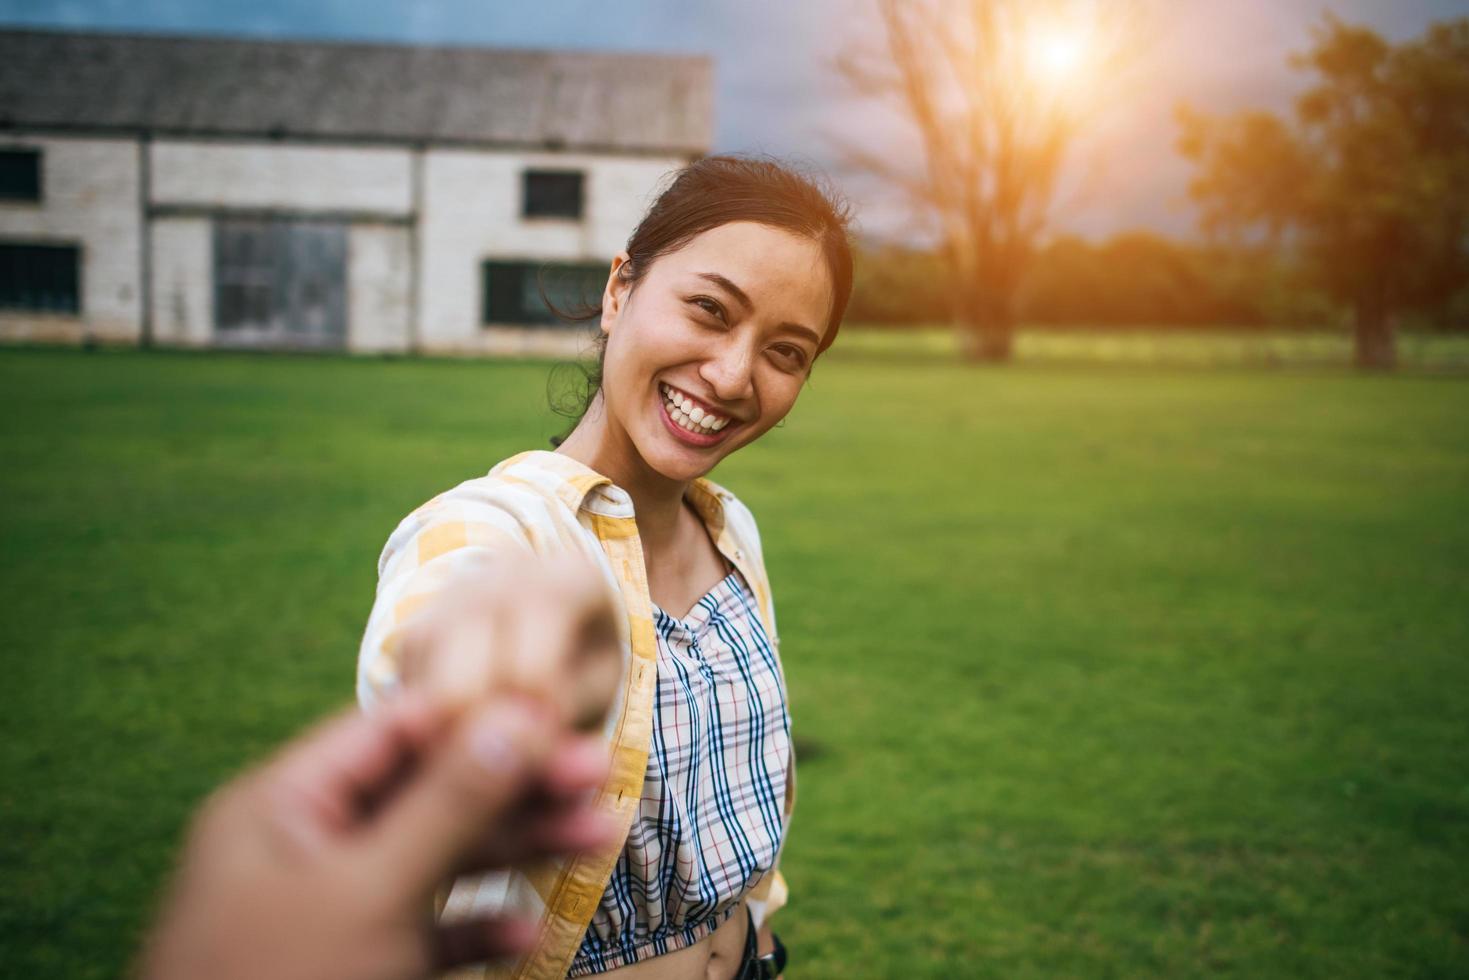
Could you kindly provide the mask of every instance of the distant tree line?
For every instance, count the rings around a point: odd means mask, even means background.
[[[1321,285],[1313,269],[1287,249],[1182,241],[1145,231],[1131,231],[1097,243],[1067,235],[1038,248],[1016,294],[1016,320],[1021,324],[1112,328],[1144,327],[1347,328],[1353,311]],[[954,319],[943,256],[925,250],[869,244],[857,252],[858,271],[848,321],[896,326],[951,323]],[[1469,290],[1463,290],[1433,308],[1404,317],[1404,326],[1419,330],[1469,332]]]

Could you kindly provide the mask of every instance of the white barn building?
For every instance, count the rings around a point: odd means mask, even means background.
[[[554,324],[540,291],[560,302],[597,296],[607,269],[667,172],[708,152],[712,126],[711,63],[703,57],[5,31],[0,32],[0,340],[138,343],[190,347],[264,347],[441,353],[568,353],[585,334]]]

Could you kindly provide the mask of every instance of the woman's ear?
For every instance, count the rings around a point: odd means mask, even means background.
[[[631,280],[628,274],[632,268],[628,265],[631,256],[624,250],[620,252],[612,259],[608,279],[604,289],[600,327],[603,334],[610,334],[612,325],[617,319],[626,303],[628,292],[631,287]]]

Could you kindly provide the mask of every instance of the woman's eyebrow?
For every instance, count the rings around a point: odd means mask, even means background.
[[[698,276],[719,286],[730,294],[744,306],[747,311],[753,311],[753,303],[745,292],[733,282],[721,274],[709,272],[699,273]]]
[[[752,312],[755,307],[746,293],[737,285],[726,277],[718,273],[710,272],[698,273],[699,277],[717,285],[727,292],[743,305],[747,312]],[[817,332],[810,328],[800,324],[787,321],[780,324],[779,328],[804,336],[819,346],[821,338]]]

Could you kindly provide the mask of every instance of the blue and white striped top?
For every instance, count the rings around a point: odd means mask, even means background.
[[[756,597],[736,569],[699,599],[683,621],[654,606],[658,676],[652,739],[640,810],[567,977],[592,975],[690,946],[715,930],[735,912],[746,892],[774,865],[781,846],[790,739],[787,700],[774,650],[761,623]]]

